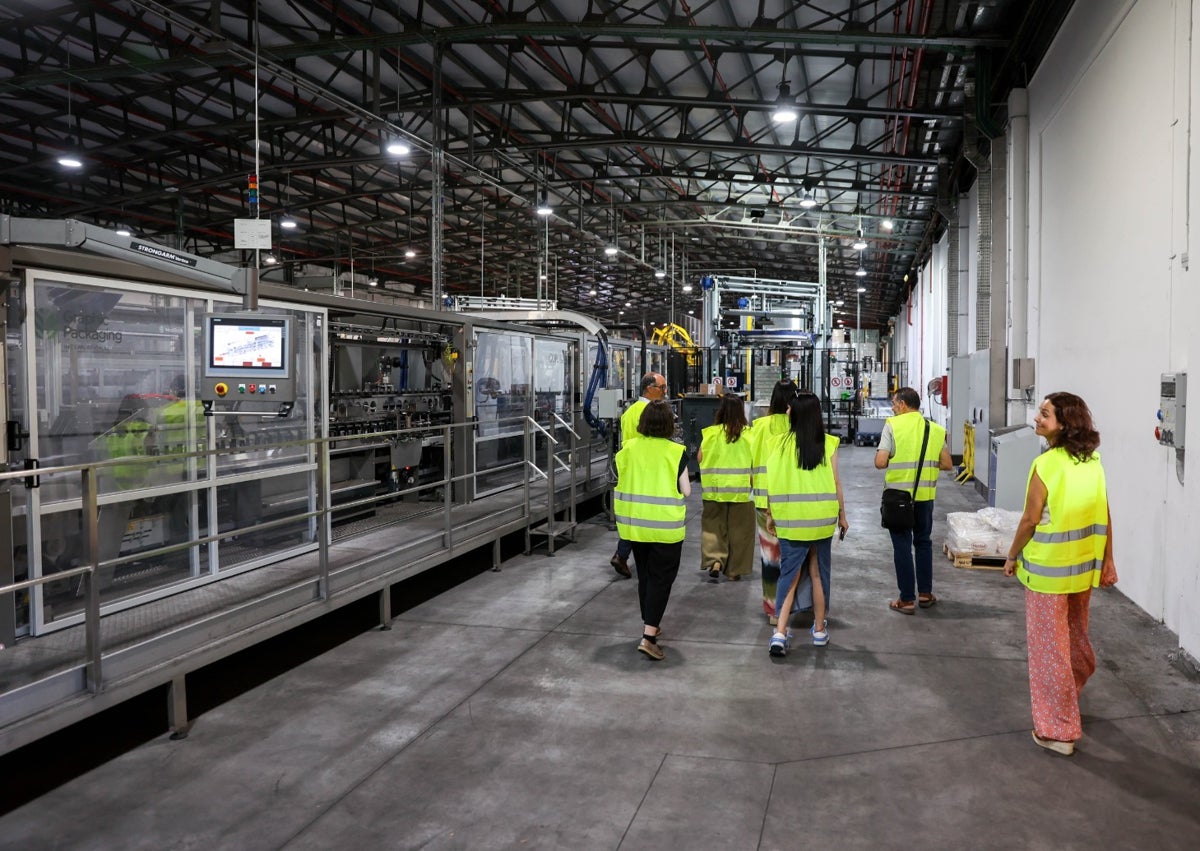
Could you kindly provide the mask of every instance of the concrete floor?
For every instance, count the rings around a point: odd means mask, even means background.
[[[847,447],[840,454],[852,529],[845,542],[834,545],[831,643],[821,650],[801,641],[784,661],[769,658],[757,567],[750,581],[709,583],[698,570],[699,504],[691,511],[683,565],[664,621],[666,661],[655,664],[634,650],[640,631],[635,582],[618,579],[607,564],[616,536],[600,523],[583,524],[576,544],[517,558],[403,614],[389,631],[367,632],[199,717],[186,741],[154,740],[0,818],[0,847],[126,849],[530,848],[577,849],[1115,848],[1194,849],[1200,846],[1200,683],[1169,664],[1176,638],[1115,592],[1095,593],[1091,621],[1100,666],[1084,693],[1085,737],[1074,758],[1052,756],[1031,743],[1021,587],[994,571],[954,569],[939,553],[934,560],[939,606],[905,618],[886,610],[895,591],[888,538],[878,524],[879,473],[871,468],[872,448]],[[980,497],[946,478],[940,486],[934,541],[941,546],[946,511],[981,508]]]

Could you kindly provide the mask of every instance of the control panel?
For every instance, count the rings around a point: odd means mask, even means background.
[[[1177,372],[1161,374],[1160,401],[1157,417],[1159,422],[1154,431],[1160,445],[1183,449],[1185,436],[1186,390],[1186,373]]]

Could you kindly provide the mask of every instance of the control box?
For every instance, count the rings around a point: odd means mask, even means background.
[[[230,314],[208,314],[204,316],[204,357],[199,398],[210,405],[214,402],[261,401],[291,406],[296,398],[294,367],[295,359],[292,322],[290,316],[267,316],[250,313]]]
[[[1158,415],[1159,423],[1155,431],[1160,445],[1183,449],[1185,437],[1186,387],[1186,373],[1178,372],[1161,374],[1160,404]]]

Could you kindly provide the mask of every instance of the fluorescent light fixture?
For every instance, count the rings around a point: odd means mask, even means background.
[[[855,273],[856,277],[864,277],[867,275],[867,271],[864,267],[860,265]]]
[[[604,251],[605,255],[611,257],[615,256],[619,253],[619,249],[615,245],[605,246]]]
[[[410,150],[409,146],[399,138],[393,138],[386,143],[385,148],[386,153],[393,156],[402,156],[408,154]]]
[[[895,225],[894,221],[890,218],[883,218],[880,223],[881,228],[885,231],[892,231]]]
[[[666,272],[662,269],[656,269],[654,273],[655,278],[662,279],[666,277]]]
[[[62,167],[72,169],[77,169],[83,166],[82,158],[78,155],[71,153],[64,153],[58,157],[57,161]]]

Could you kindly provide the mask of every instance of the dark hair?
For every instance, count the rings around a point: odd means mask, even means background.
[[[1085,401],[1077,395],[1066,392],[1056,392],[1046,395],[1045,400],[1053,406],[1060,429],[1053,447],[1065,449],[1071,457],[1081,462],[1089,460],[1095,450],[1100,444],[1100,436],[1094,427],[1092,415]]]
[[[894,398],[898,399],[902,402],[909,408],[915,411],[919,410],[921,402],[919,394],[913,389],[909,387],[901,387],[892,394]]]
[[[640,434],[650,437],[670,438],[674,433],[674,416],[669,405],[663,400],[655,400],[647,404],[640,417],[637,430]]]
[[[817,396],[810,392],[801,392],[789,403],[789,427],[795,440],[798,468],[811,471],[825,462],[825,436],[820,402]]]
[[[726,394],[722,398],[714,415],[714,424],[723,425],[725,429],[726,443],[733,443],[737,441],[748,423],[745,414],[742,397],[735,394]]]
[[[782,379],[777,381],[773,389],[769,407],[770,414],[780,414],[787,413],[789,404],[798,392],[795,383],[789,379]]]
[[[653,373],[646,373],[641,379],[639,386],[639,391],[640,395],[644,396],[647,389],[654,387],[657,383],[657,374]]]

